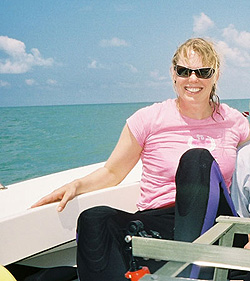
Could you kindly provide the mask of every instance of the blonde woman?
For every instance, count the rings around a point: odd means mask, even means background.
[[[143,172],[140,184],[141,192],[137,205],[138,212],[131,214],[105,206],[96,207],[85,211],[81,214],[78,220],[77,232],[78,250],[77,255],[78,273],[81,281],[122,281],[127,280],[124,276],[129,266],[129,258],[124,249],[123,243],[127,225],[130,221],[139,220],[143,223],[146,231],[154,230],[159,232],[163,238],[187,241],[192,241],[213,225],[215,219],[219,214],[230,215],[237,215],[228,192],[231,184],[232,175],[234,171],[237,147],[250,139],[248,120],[241,113],[225,104],[220,104],[216,91],[216,87],[220,70],[220,59],[212,43],[201,38],[194,38],[187,41],[179,47],[173,57],[171,70],[174,88],[177,95],[177,99],[170,99],[139,110],[128,119],[116,147],[104,167],[85,177],[74,181],[56,190],[36,203],[34,207],[52,202],[59,201],[58,211],[62,211],[69,200],[80,194],[116,185],[121,182],[141,158],[143,165]],[[161,262],[147,261],[149,268],[152,273],[163,264]],[[188,274],[192,277],[199,275],[199,268],[193,268]]]

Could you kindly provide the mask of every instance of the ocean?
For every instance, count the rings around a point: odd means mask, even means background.
[[[137,110],[153,103],[127,103],[123,104],[103,104],[81,105],[49,106],[19,107],[0,107],[0,183],[6,185],[41,176],[94,163],[105,161],[109,156],[115,146],[127,118]],[[222,100],[240,111],[249,111],[250,99]]]

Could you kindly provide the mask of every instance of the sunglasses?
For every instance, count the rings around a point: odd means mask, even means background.
[[[177,75],[180,77],[186,78],[192,76],[190,75],[194,72],[197,78],[208,79],[212,77],[215,72],[216,71],[212,68],[207,67],[203,68],[193,69],[187,68],[183,66],[177,65],[175,65],[174,67],[174,71],[175,69]]]

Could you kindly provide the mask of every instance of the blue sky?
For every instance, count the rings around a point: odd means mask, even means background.
[[[175,97],[169,73],[172,56],[177,46],[190,37],[210,37],[218,46],[218,50],[223,54],[223,66],[219,84],[218,93],[221,99],[242,98],[249,98],[250,80],[250,0],[215,0],[205,1],[191,0],[187,1],[177,0],[123,0],[94,0],[90,1],[78,0],[46,0],[42,1],[26,0],[1,0],[0,5],[0,106],[52,105],[63,104],[105,103],[161,101],[170,98]]]

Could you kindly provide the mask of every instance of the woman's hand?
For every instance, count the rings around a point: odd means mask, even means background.
[[[244,249],[250,249],[250,242],[248,242],[244,247]]]
[[[250,249],[250,234],[248,234],[248,239],[249,239],[248,243],[244,246],[244,249]]]
[[[63,210],[68,202],[69,201],[73,199],[77,194],[76,189],[77,191],[77,181],[74,181],[61,187],[55,190],[51,193],[47,195],[42,198],[37,202],[30,207],[33,208],[47,204],[60,201],[60,202],[57,208],[57,211],[60,212]]]

